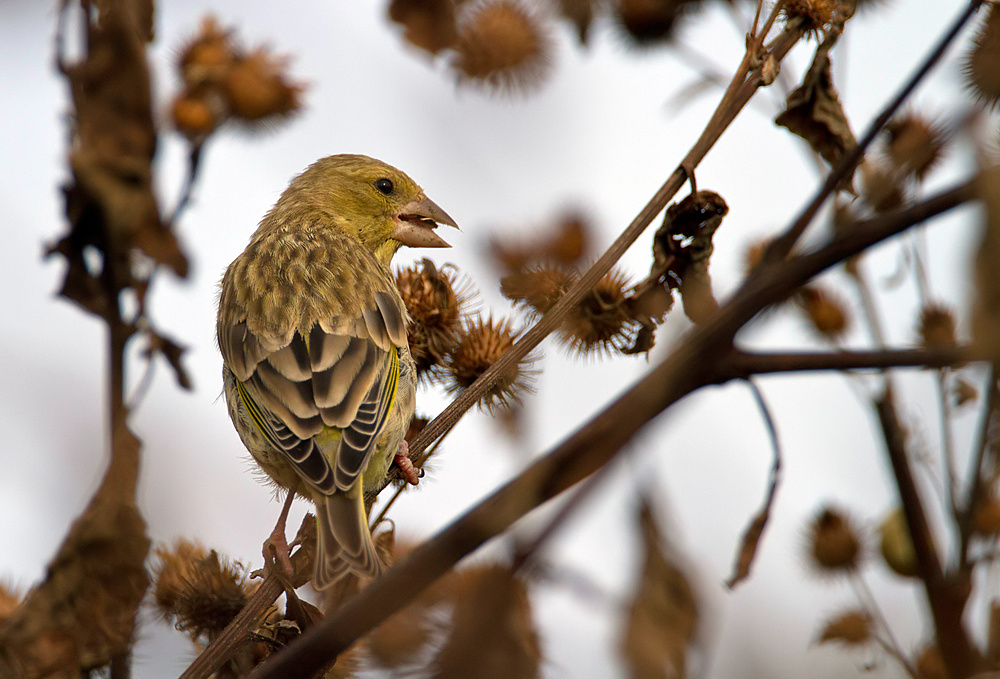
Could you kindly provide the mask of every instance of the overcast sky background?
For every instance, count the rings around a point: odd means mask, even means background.
[[[178,230],[194,263],[189,281],[159,277],[151,309],[158,327],[188,347],[185,361],[196,389],[181,393],[163,364],[131,425],[144,443],[139,502],[155,541],[190,537],[254,567],[280,507],[256,480],[220,397],[221,361],[214,344],[215,287],[225,267],[243,248],[256,224],[296,173],[320,156],[349,151],[378,157],[408,172],[462,227],[449,252],[400,252],[398,264],[428,255],[439,263],[454,262],[475,281],[485,307],[507,311],[482,248],[490,234],[529,233],[568,208],[584,209],[598,228],[596,245],[602,251],[638,212],[695,141],[721,94],[714,89],[677,110],[670,100],[698,76],[667,48],[635,52],[606,20],[595,25],[589,47],[582,50],[563,21],[554,25],[555,55],[550,77],[535,96],[503,99],[456,86],[449,70],[409,47],[385,17],[385,3],[178,1],[159,4],[152,60],[161,115],[178,83],[172,65],[179,46],[211,11],[250,45],[265,43],[294,56],[291,73],[310,84],[304,114],[271,135],[221,134],[209,144],[194,199]],[[903,676],[882,654],[812,647],[822,618],[853,603],[848,587],[811,577],[804,560],[804,523],[825,501],[839,503],[872,529],[894,501],[889,471],[858,390],[837,376],[763,377],[785,452],[783,482],[751,580],[732,593],[724,589],[741,532],[764,496],[771,460],[765,429],[745,386],[704,389],[642,431],[605,486],[549,546],[548,556],[582,571],[623,601],[636,574],[635,489],[654,486],[660,514],[702,598],[704,652],[697,666],[710,677],[847,677],[874,660],[878,677]],[[65,178],[67,90],[52,68],[55,4],[5,0],[0,5],[0,192],[5,238],[0,277],[1,420],[5,433],[0,469],[0,574],[25,588],[42,577],[69,524],[86,504],[105,468],[103,326],[56,296],[62,266],[40,260],[43,246],[64,231],[58,187]],[[547,341],[529,410],[530,431],[523,446],[515,447],[485,415],[469,414],[450,436],[429,477],[397,504],[392,514],[400,535],[428,536],[575,429],[649,368],[642,358],[574,359]],[[817,185],[817,168],[801,142],[771,124],[780,96],[776,90],[759,94],[698,169],[698,186],[723,194],[731,211],[716,237],[712,271],[717,294],[724,298],[739,283],[746,244],[785,225]],[[853,20],[834,63],[844,103],[858,135],[964,4],[955,0],[897,0]],[[618,610],[576,600],[565,588],[533,588],[548,677],[604,677],[621,673],[615,653]],[[926,234],[934,296],[965,309],[974,210],[936,220]],[[912,343],[916,316],[912,279],[892,288],[885,283],[900,266],[900,249],[889,244],[868,260],[892,342]],[[743,31],[721,5],[713,5],[692,22],[682,41],[728,75],[743,56]],[[141,630],[135,677],[173,678],[189,663],[193,652],[183,635],[152,621]],[[906,650],[917,646],[924,635],[917,589],[872,568],[867,573]],[[920,110],[948,117],[963,105],[958,50],[953,49],[913,100]],[[905,419],[929,451],[936,451],[937,417],[930,375],[904,377]],[[750,346],[781,348],[810,346],[811,337],[801,318],[781,310],[741,337]],[[164,209],[175,203],[184,173],[185,145],[166,130],[162,138],[157,179]],[[931,185],[946,184],[969,172],[968,141],[960,140]],[[655,363],[689,324],[677,311],[660,330]],[[649,234],[622,261],[635,278],[649,270]],[[812,43],[794,51],[785,71],[794,82],[811,56]],[[417,411],[433,415],[448,401],[438,392],[421,392]],[[975,417],[965,413],[957,423],[961,456]],[[472,559],[503,557],[509,544],[493,542]],[[867,334],[858,328],[849,341],[863,347]],[[298,503],[289,526],[297,526],[306,505]],[[539,524],[535,517],[517,525],[522,532]],[[132,385],[140,363],[131,362]]]

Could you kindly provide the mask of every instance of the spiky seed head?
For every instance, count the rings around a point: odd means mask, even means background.
[[[528,308],[536,312],[543,314],[553,307],[578,278],[557,267],[543,266],[537,268],[521,271],[507,275],[501,279],[501,293],[517,305]]]
[[[158,609],[165,618],[172,620],[178,630],[187,632],[193,639],[212,639],[226,627],[245,605],[250,595],[257,588],[248,583],[243,567],[238,563],[223,559],[213,550],[209,551],[196,543],[180,540],[171,548],[162,546],[155,549],[154,554],[158,561],[153,574],[154,584],[154,598]]]
[[[809,525],[809,553],[812,565],[821,573],[838,574],[856,571],[862,559],[862,543],[857,531],[849,517],[840,511],[827,506],[817,514]]]
[[[492,313],[487,319],[479,317],[465,321],[458,343],[447,363],[449,383],[448,390],[454,393],[467,388],[508,350],[513,346],[517,334],[510,319],[494,320]],[[512,402],[517,403],[530,388],[529,380],[533,373],[530,368],[532,360],[530,356],[508,370],[480,399],[479,406],[493,411]]]
[[[918,329],[921,343],[926,348],[945,348],[957,346],[956,323],[953,312],[944,305],[936,304],[928,304],[921,309],[919,327]]]
[[[288,59],[275,56],[265,49],[259,49],[249,55],[238,60],[227,73],[223,85],[223,92],[233,116],[238,119],[251,124],[267,120],[273,121],[293,114],[301,108],[300,98],[305,86],[290,82],[287,75]]]
[[[699,2],[690,0],[618,0],[615,13],[623,29],[636,45],[641,46],[650,45],[670,39],[679,20],[686,12],[698,6]]]
[[[819,643],[832,642],[839,642],[848,646],[856,646],[865,644],[873,638],[871,616],[864,610],[851,610],[843,613],[827,622],[819,638]]]
[[[796,293],[795,300],[801,309],[805,312],[813,327],[821,336],[830,340],[837,340],[845,333],[849,326],[849,318],[845,305],[825,289],[813,286],[806,286]]]
[[[175,98],[171,107],[171,116],[174,127],[180,132],[190,139],[198,139],[206,137],[218,127],[220,121],[209,101],[204,97],[184,91]]]
[[[906,175],[911,175],[918,181],[923,180],[943,156],[947,139],[941,125],[914,113],[910,113],[889,122],[884,129],[887,135],[886,154],[894,166]]]
[[[182,77],[188,88],[195,88],[207,82],[220,82],[235,61],[237,49],[232,40],[230,30],[224,30],[212,15],[203,18],[200,32],[181,48],[178,66]]]
[[[1000,70],[997,66],[1000,62],[1000,8],[995,4],[991,4],[987,15],[974,39],[972,48],[965,58],[964,69],[967,82],[976,97],[991,107],[995,107],[1000,100]]]
[[[796,18],[803,18],[806,22],[807,30],[820,31],[831,24],[843,21],[853,13],[853,3],[849,0],[789,0],[782,6],[782,15],[786,21]]]
[[[515,0],[484,0],[468,10],[459,30],[458,38],[454,46],[456,54],[453,64],[463,82],[477,84],[491,90],[503,93],[527,92],[540,85],[549,68],[552,50],[551,41],[540,19]]]
[[[589,245],[589,226],[581,215],[573,214],[565,217],[557,224],[555,232],[551,240],[545,246],[545,255],[547,259],[562,267],[571,267],[577,264],[587,253]]]
[[[471,296],[470,285],[467,280],[459,281],[457,270],[453,265],[445,265],[439,269],[426,257],[422,262],[397,271],[396,283],[411,319],[408,329],[408,337],[411,354],[417,367],[418,378],[429,381],[439,380],[444,360],[457,344],[463,307]]]
[[[626,293],[629,283],[626,273],[614,268],[600,280],[595,287],[572,308],[558,331],[560,339],[572,350],[579,354],[606,354],[623,351],[629,347],[639,326],[638,322],[631,318],[627,304]]]
[[[455,12],[456,3],[452,0],[392,0],[388,9],[390,19],[404,27],[404,38],[413,45],[434,55],[453,45],[457,37],[457,28]]]
[[[898,575],[909,578],[916,577],[918,573],[918,568],[916,555],[903,509],[899,507],[890,512],[882,522],[879,528],[880,538],[880,553],[887,566]]]

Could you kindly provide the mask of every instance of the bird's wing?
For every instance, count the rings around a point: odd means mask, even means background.
[[[232,324],[226,332],[220,332],[220,344],[225,358],[236,379],[239,396],[255,424],[274,447],[285,453],[311,487],[326,495],[349,489],[365,468],[395,397],[399,372],[399,348],[406,343],[405,310],[398,295],[385,290],[374,292],[357,318],[329,317],[314,323],[306,336],[296,331],[284,345],[256,336],[243,321]],[[341,431],[335,465],[331,467],[322,451],[327,426]]]

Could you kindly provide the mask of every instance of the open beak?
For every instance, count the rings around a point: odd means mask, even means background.
[[[457,224],[445,211],[423,195],[420,199],[411,202],[404,206],[397,217],[392,238],[409,247],[422,247],[439,248],[450,247],[450,244],[433,231],[439,224],[451,226],[458,229]]]

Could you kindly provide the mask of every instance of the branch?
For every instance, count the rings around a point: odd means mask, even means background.
[[[869,227],[855,229],[814,252],[797,256],[778,266],[761,267],[728,302],[700,326],[696,326],[660,365],[557,447],[419,547],[331,615],[253,673],[252,679],[276,679],[292,676],[309,676],[328,664],[364,634],[415,599],[419,593],[483,543],[501,533],[525,514],[592,474],[615,457],[639,429],[665,409],[704,384],[719,382],[714,366],[731,351],[731,342],[737,331],[770,304],[777,303],[817,274],[881,241],[973,197],[968,183],[914,206],[868,222]]]
[[[981,355],[970,345],[944,348],[921,348],[863,351],[800,353],[755,353],[736,350],[720,359],[716,367],[716,375],[722,382],[734,379],[744,379],[753,375],[794,372],[825,371],[880,370],[903,367],[928,368],[953,367],[967,362],[987,359],[986,355]]]

